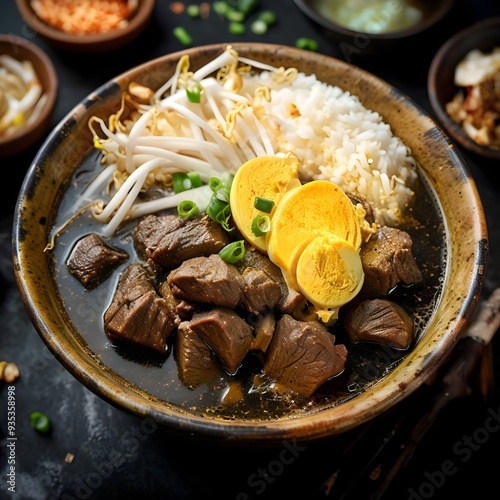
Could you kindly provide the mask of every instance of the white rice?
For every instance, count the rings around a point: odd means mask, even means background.
[[[271,102],[262,99],[258,102],[276,122],[275,132],[276,150],[283,152],[291,151],[297,155],[301,163],[301,175],[309,179],[326,179],[336,184],[347,193],[364,197],[372,205],[377,222],[388,225],[397,224],[404,208],[414,195],[411,186],[417,176],[416,161],[403,141],[392,133],[390,126],[384,122],[379,114],[363,106],[357,97],[341,89],[319,81],[315,76],[299,73],[293,83],[277,84],[269,73],[265,72],[258,77],[247,76],[245,84],[249,92],[257,82],[271,87]]]

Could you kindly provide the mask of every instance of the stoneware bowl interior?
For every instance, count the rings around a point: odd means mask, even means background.
[[[0,54],[8,55],[19,61],[30,61],[37,75],[44,92],[47,97],[46,103],[37,118],[25,126],[9,134],[4,134],[0,135],[0,156],[5,156],[14,154],[28,147],[40,139],[49,128],[55,105],[57,100],[58,90],[58,80],[56,72],[52,62],[45,52],[36,45],[23,38],[9,35],[0,35]]]
[[[139,0],[135,10],[129,19],[125,27],[101,33],[83,34],[74,34],[60,30],[51,26],[38,17],[33,8],[30,0],[16,0],[18,8],[23,19],[27,25],[48,43],[54,47],[66,51],[85,53],[91,53],[111,51],[119,48],[129,43],[138,37],[144,30],[150,21],[154,11],[155,0]]]
[[[277,66],[294,67],[306,73],[315,73],[320,80],[339,86],[358,96],[366,107],[379,112],[392,128],[412,149],[439,202],[443,215],[447,246],[443,290],[437,306],[418,344],[391,373],[355,398],[310,414],[272,420],[225,420],[192,414],[177,406],[166,403],[127,382],[102,363],[69,321],[64,308],[64,297],[60,296],[50,271],[50,257],[44,250],[54,217],[72,175],[85,157],[95,154],[87,123],[90,116],[118,109],[121,95],[131,81],[159,86],[171,76],[180,57],[189,54],[192,69],[205,64],[224,51],[224,45],[203,46],[164,56],[132,69],[102,86],[76,107],[48,138],[35,158],[25,178],[17,205],[13,236],[15,272],[21,294],[33,322],[41,337],[60,362],[85,386],[113,405],[139,416],[153,418],[158,424],[179,433],[217,441],[252,445],[278,443],[285,439],[308,441],[341,434],[381,414],[413,392],[433,374],[456,344],[470,319],[479,299],[486,261],[488,241],[484,215],[475,185],[459,153],[431,119],[396,89],[373,75],[342,61],[319,54],[279,45],[240,43],[232,46],[241,55]]]
[[[371,33],[354,30],[335,22],[323,14],[320,5],[329,2],[326,0],[293,0],[298,8],[327,35],[336,41],[351,44],[362,44],[363,48],[362,53],[368,54],[396,46],[394,43],[407,45],[416,43],[423,33],[428,31],[442,21],[454,6],[455,0],[441,0],[434,2],[412,2],[416,7],[420,7],[423,13],[421,20],[416,24],[406,28],[389,32]],[[382,12],[380,16],[392,16],[389,2],[386,9]]]
[[[451,119],[446,110],[446,104],[451,101],[459,89],[454,82],[455,68],[471,50],[477,49],[487,53],[496,47],[500,47],[500,17],[492,18],[476,23],[452,36],[436,53],[430,65],[428,76],[428,92],[430,103],[439,123],[443,125],[447,132],[454,140],[473,154],[491,159],[500,160],[500,151],[480,145],[467,135],[460,126]]]

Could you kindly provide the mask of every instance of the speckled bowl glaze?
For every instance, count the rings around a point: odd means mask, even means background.
[[[500,161],[500,150],[480,145],[467,135],[460,125],[454,122],[446,111],[446,104],[451,101],[459,89],[454,82],[454,78],[456,67],[470,51],[476,49],[488,53],[496,47],[500,47],[500,17],[486,19],[476,23],[458,32],[445,42],[436,53],[429,68],[428,79],[428,93],[430,103],[438,121],[458,144],[477,156]]]
[[[210,45],[167,55],[132,69],[99,88],[76,107],[48,138],[33,161],[24,181],[17,204],[13,235],[14,265],[19,288],[31,318],[42,339],[55,356],[82,384],[113,405],[141,417],[153,418],[157,424],[183,435],[232,444],[268,445],[290,439],[307,442],[341,434],[383,413],[412,393],[431,377],[454,347],[471,318],[480,297],[488,251],[488,240],[484,213],[475,185],[459,153],[428,115],[396,89],[378,78],[358,68],[336,59],[290,47],[278,45],[240,43],[232,46],[241,55],[277,66],[295,67],[306,73],[315,73],[320,80],[339,86],[358,96],[366,107],[376,111],[411,148],[439,198],[444,216],[447,235],[446,268],[442,295],[425,331],[415,348],[391,373],[360,395],[343,403],[312,414],[283,419],[260,421],[222,420],[191,415],[180,408],[160,401],[124,380],[100,362],[68,320],[49,269],[51,257],[44,252],[49,232],[63,194],[75,170],[93,149],[92,138],[87,125],[90,116],[104,112],[119,104],[122,92],[131,80],[157,87],[169,78],[182,54],[190,55],[192,69],[211,61],[225,49],[224,45]]]

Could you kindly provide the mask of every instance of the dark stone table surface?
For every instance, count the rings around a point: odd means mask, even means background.
[[[0,360],[15,361],[22,374],[15,384],[16,409],[15,492],[10,494],[7,474],[9,451],[6,435],[7,393],[6,383],[0,386],[0,499],[33,500],[77,499],[265,499],[269,498],[314,499],[341,497],[326,494],[323,485],[343,461],[351,461],[360,473],[364,464],[363,453],[353,456],[340,453],[361,431],[306,446],[288,442],[279,447],[260,449],[243,449],[204,443],[194,439],[187,441],[172,436],[166,431],[154,428],[103,401],[73,378],[47,349],[28,318],[14,280],[11,258],[11,228],[18,191],[31,162],[42,143],[43,139],[15,156],[0,159],[4,189],[0,196]],[[303,16],[291,0],[262,0],[262,7],[276,10],[279,23],[263,36],[249,34],[238,37],[229,35],[225,24],[215,17],[202,22],[174,15],[170,10],[170,0],[157,0],[152,26],[130,46],[107,56],[76,56],[53,49],[28,29],[21,19],[14,0],[0,0],[0,33],[21,35],[42,47],[53,60],[60,82],[59,96],[53,122],[53,127],[89,93],[114,76],[140,63],[183,48],[171,33],[175,25],[182,24],[193,34],[195,45],[221,42],[248,41],[280,43],[293,46],[299,36],[311,37],[319,42],[319,52],[342,59],[368,70],[403,91],[432,116],[426,88],[427,71],[434,53],[450,35],[484,17],[500,15],[500,3],[494,0],[457,0],[456,6],[440,29],[422,43],[408,49],[403,55],[396,49],[368,57],[358,54],[347,55]],[[394,480],[383,498],[418,500],[457,497],[498,498],[500,485],[497,455],[500,451],[500,399],[498,389],[498,354],[500,338],[494,338],[491,352],[496,370],[492,398],[486,401],[476,392],[448,408],[418,447],[412,459]],[[474,157],[461,150],[482,199],[487,217],[490,245],[490,258],[483,290],[484,298],[500,285],[500,202],[500,191],[497,180],[500,165]],[[53,431],[47,435],[37,433],[30,425],[29,416],[32,411],[41,411],[50,416]],[[373,493],[369,480],[354,482],[359,491],[343,498],[370,499]],[[380,427],[365,433],[366,450],[380,438]],[[402,411],[413,405],[412,411],[418,411],[419,398],[401,403]],[[67,452],[75,455],[72,464],[64,462]],[[463,452],[459,458],[455,453],[459,447]],[[455,466],[447,470],[450,460]]]

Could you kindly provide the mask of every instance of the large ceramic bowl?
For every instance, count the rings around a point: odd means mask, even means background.
[[[205,46],[167,55],[132,69],[102,86],[80,103],[51,134],[35,158],[26,176],[17,204],[13,237],[15,270],[20,291],[33,322],[41,337],[55,356],[82,384],[113,405],[141,417],[151,418],[159,425],[182,435],[238,444],[276,444],[285,439],[308,441],[341,434],[383,413],[406,398],[432,376],[457,344],[477,305],[482,286],[488,250],[488,239],[483,209],[473,180],[456,148],[424,112],[400,92],[375,76],[342,61],[287,46],[242,43],[232,45],[239,55],[280,67],[294,67],[306,73],[315,73],[320,80],[350,91],[368,108],[377,111],[412,151],[419,164],[419,175],[430,196],[424,204],[417,199],[414,216],[426,218],[429,199],[440,217],[420,233],[424,241],[419,243],[424,274],[431,285],[429,301],[431,305],[415,345],[404,353],[382,348],[375,356],[387,363],[387,369],[363,388],[339,398],[296,409],[291,416],[254,415],[246,418],[234,415],[220,417],[214,412],[196,412],[198,391],[192,392],[190,403],[185,402],[186,395],[172,394],[156,357],[142,362],[148,371],[143,378],[134,378],[132,361],[123,359],[107,340],[101,330],[91,334],[102,322],[103,309],[110,298],[99,294],[72,299],[62,256],[45,249],[52,235],[56,234],[56,246],[64,244],[65,227],[55,223],[59,211],[71,216],[77,208],[69,197],[77,169],[84,177],[86,168],[99,160],[87,124],[92,115],[106,116],[119,109],[122,94],[133,80],[156,89],[171,77],[181,56],[189,54],[192,68],[198,68],[222,53],[224,45]],[[368,373],[378,363],[374,354],[364,369]],[[410,301],[418,298],[411,290],[407,296]]]

